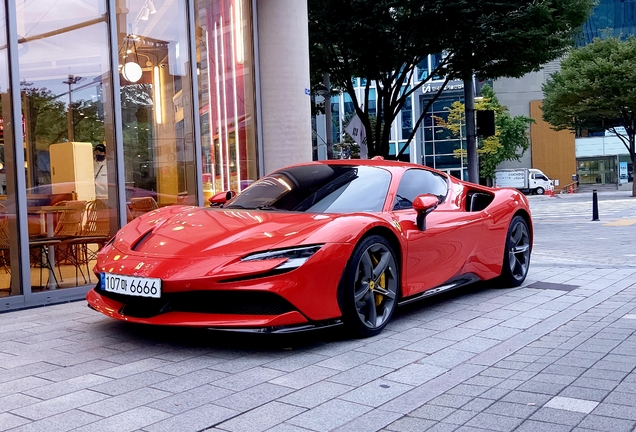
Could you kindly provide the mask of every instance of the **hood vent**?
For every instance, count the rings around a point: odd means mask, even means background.
[[[131,251],[135,251],[141,246],[143,242],[149,238],[153,231],[153,229],[151,229],[143,235],[131,245]]]

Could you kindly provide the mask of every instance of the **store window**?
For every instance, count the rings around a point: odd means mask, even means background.
[[[22,294],[21,286],[18,276],[18,259],[16,205],[15,185],[14,148],[14,138],[11,132],[12,116],[12,106],[10,96],[6,26],[0,30],[0,89],[0,298],[9,296]],[[0,6],[0,22],[5,22],[4,1]]]
[[[23,149],[25,157],[25,172],[27,191],[29,247],[32,291],[70,287],[91,283],[91,274],[96,252],[116,228],[114,183],[112,104],[108,97],[111,87],[106,1],[39,0],[31,2],[18,2],[17,15],[19,69],[23,124]]]
[[[246,188],[258,177],[258,164],[256,148],[255,91],[251,17],[251,0],[195,0],[196,37],[196,56],[199,84],[200,119],[202,128],[203,187],[205,199],[217,192],[231,190],[238,192]]]
[[[192,99],[191,62],[187,29],[187,7],[185,1],[117,0],[118,18],[117,23],[119,63],[119,76],[121,91],[123,140],[126,193],[130,219],[155,208],[176,204],[195,204],[197,183],[195,165],[194,118]]]

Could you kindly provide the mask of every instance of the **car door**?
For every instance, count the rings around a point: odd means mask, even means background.
[[[404,296],[409,296],[425,290],[436,287],[459,275],[460,271],[473,253],[481,235],[483,222],[483,212],[468,212],[448,206],[441,206],[426,216],[426,229],[422,231],[418,229],[416,221],[417,214],[411,203],[420,194],[432,194],[438,196],[441,204],[447,197],[448,183],[445,177],[433,172],[421,169],[412,169],[405,172],[399,185],[393,211],[393,215],[397,220],[407,241],[407,250],[403,260]]]

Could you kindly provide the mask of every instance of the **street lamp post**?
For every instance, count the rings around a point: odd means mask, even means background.
[[[74,134],[74,117],[72,107],[72,86],[78,82],[82,79],[82,77],[69,74],[68,76],[68,80],[62,82],[68,85],[69,89],[68,93],[69,97],[69,100],[67,114],[67,119],[68,141],[72,143],[75,139]]]

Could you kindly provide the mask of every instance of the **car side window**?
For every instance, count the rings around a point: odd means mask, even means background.
[[[412,203],[415,198],[422,194],[431,194],[437,196],[440,203],[444,201],[448,191],[448,183],[446,178],[439,174],[429,171],[421,169],[410,169],[405,172],[401,179],[396,198],[394,203],[393,210],[412,209]]]

